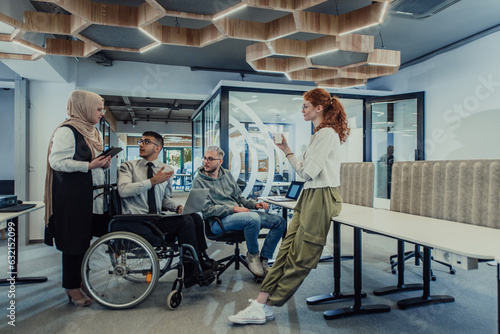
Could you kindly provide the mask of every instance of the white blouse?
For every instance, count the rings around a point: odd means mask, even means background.
[[[67,127],[59,127],[53,136],[51,153],[49,156],[49,164],[53,170],[61,172],[80,172],[84,173],[88,172],[89,162],[85,161],[77,161],[72,159],[76,151],[76,141],[72,130]],[[93,213],[98,214],[102,214],[103,212],[104,196],[95,197],[104,191],[101,189],[97,189],[93,191],[93,198],[95,198],[93,202]],[[103,168],[95,168],[91,170],[92,174],[93,185],[103,185],[105,180],[104,172]],[[96,156],[102,152],[95,152]]]
[[[313,188],[336,187],[340,185],[340,139],[337,133],[331,128],[322,128],[313,135],[309,144],[301,159],[299,159],[293,155],[289,155],[289,162],[297,173],[305,180],[304,189]]]

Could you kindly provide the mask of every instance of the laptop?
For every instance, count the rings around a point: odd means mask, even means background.
[[[208,188],[202,188],[200,189],[191,189],[190,191],[182,212],[181,215],[187,215],[198,212],[202,211],[204,205],[210,189]]]
[[[285,196],[272,196],[268,198],[271,200],[277,202],[292,201],[296,201],[298,198],[301,192],[304,185],[304,182],[298,181],[292,181]]]
[[[0,208],[0,212],[19,212],[32,208],[36,206],[36,204],[30,203],[24,203],[22,204],[18,204],[10,205],[6,207]]]

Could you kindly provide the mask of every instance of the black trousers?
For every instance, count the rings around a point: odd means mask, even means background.
[[[81,287],[82,278],[81,277],[81,268],[84,256],[84,254],[76,254],[78,255],[68,254],[63,252],[62,257],[62,263],[63,279],[62,284],[63,288],[68,289],[76,289]]]
[[[81,268],[83,260],[85,254],[70,254],[63,252],[62,261],[62,272],[63,280],[62,284],[63,288],[69,289],[73,289],[80,288],[82,280],[81,275]],[[93,214],[92,219],[92,236],[99,237],[109,232],[108,231],[109,216],[107,212],[103,214]],[[90,239],[89,242],[90,245]]]
[[[194,247],[197,254],[206,250],[207,249],[207,245],[204,232],[204,227],[202,218],[197,214],[190,214],[192,215],[176,216],[169,216],[163,218],[154,224],[166,235],[166,239],[170,241],[177,238],[179,244],[188,244]]]

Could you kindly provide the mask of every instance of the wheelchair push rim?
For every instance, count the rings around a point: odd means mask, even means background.
[[[113,232],[102,237],[92,244],[86,253],[82,265],[82,277],[83,283],[92,298],[101,305],[114,309],[124,309],[134,307],[148,298],[155,288],[159,278],[159,263],[157,255],[154,249],[144,238],[129,232]]]

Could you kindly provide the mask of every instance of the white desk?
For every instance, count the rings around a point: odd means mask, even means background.
[[[390,237],[422,245],[424,249],[423,272],[423,293],[421,297],[407,299],[398,301],[398,306],[403,309],[414,306],[455,301],[452,296],[430,296],[430,248],[436,248],[473,258],[482,259],[493,259],[496,254],[500,254],[498,243],[500,239],[500,230],[425,217],[347,204],[343,204],[342,213],[333,219],[335,224],[343,224],[354,228],[354,252],[355,260],[354,269],[355,303],[351,308],[342,308],[324,312],[324,318],[331,319],[358,314],[387,312],[391,309],[385,305],[377,305],[361,306],[361,230],[369,230]]]
[[[19,251],[18,247],[19,241],[19,228],[18,217],[25,214],[35,211],[44,207],[44,202],[24,202],[27,204],[36,204],[35,207],[19,212],[0,212],[0,221],[8,221],[6,229],[7,241],[7,251],[8,249],[7,259],[10,271],[10,277],[4,279],[0,279],[0,285],[10,285],[12,278],[14,278],[16,284],[38,283],[47,281],[47,277],[19,277],[18,264],[18,259]]]

